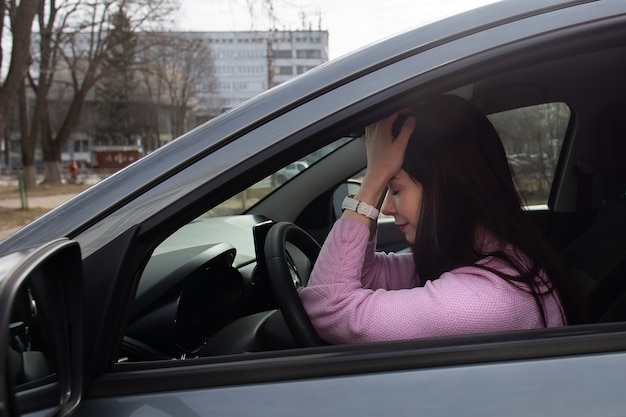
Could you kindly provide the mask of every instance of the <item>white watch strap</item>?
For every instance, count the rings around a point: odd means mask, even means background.
[[[347,196],[343,201],[342,205],[342,209],[346,209],[363,215],[371,219],[376,220],[379,214],[379,210],[373,206],[356,199],[351,196]]]

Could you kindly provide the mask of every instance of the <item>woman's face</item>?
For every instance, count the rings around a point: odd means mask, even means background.
[[[382,212],[386,215],[395,217],[395,223],[404,234],[406,239],[410,244],[414,244],[419,220],[422,203],[422,185],[411,178],[406,171],[402,170],[388,182],[388,191],[382,207]]]

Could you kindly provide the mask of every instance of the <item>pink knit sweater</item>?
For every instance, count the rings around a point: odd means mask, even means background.
[[[543,327],[540,313],[532,296],[492,273],[476,266],[461,267],[445,273],[435,280],[418,287],[419,281],[415,278],[412,254],[374,253],[374,242],[369,242],[369,228],[355,219],[343,218],[337,221],[323,246],[307,287],[301,290],[300,296],[304,306],[320,336],[329,343],[347,343],[407,339],[451,335],[519,330]],[[548,327],[564,326],[559,302],[555,295],[546,295],[543,300]],[[485,258],[478,262],[503,272],[513,274],[513,270],[502,261],[494,258]]]

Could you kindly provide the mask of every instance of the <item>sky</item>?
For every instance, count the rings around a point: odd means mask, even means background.
[[[466,10],[494,2],[499,0],[273,0],[277,17],[276,28],[280,30],[320,29],[329,31],[329,58],[333,59],[359,48],[405,30]],[[252,18],[247,6],[247,0],[181,0],[182,6],[176,25],[177,29],[183,31],[226,31],[267,30],[270,26],[269,20],[256,9],[256,18]],[[255,0],[256,4],[262,4],[268,0]]]

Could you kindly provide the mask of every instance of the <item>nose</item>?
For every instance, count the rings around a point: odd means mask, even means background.
[[[387,192],[381,208],[382,213],[385,215],[389,216],[393,216],[396,212],[395,205],[393,199],[388,192]]]

